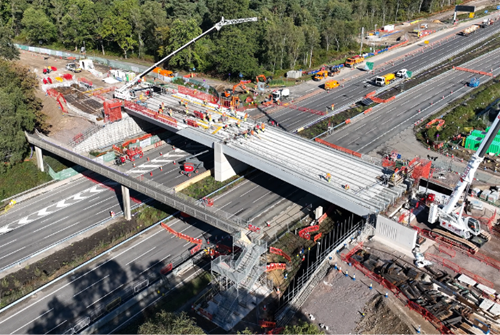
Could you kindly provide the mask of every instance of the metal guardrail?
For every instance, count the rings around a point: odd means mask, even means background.
[[[26,133],[25,135],[30,143],[75,163],[119,183],[124,186],[141,193],[181,211],[196,218],[230,233],[247,228],[248,224],[246,221],[234,215],[212,207],[206,207],[200,202],[184,194],[176,193],[174,189],[166,187],[156,182],[142,178],[140,181],[121,172],[82,156],[58,145],[46,139],[42,139],[41,135],[34,135]]]

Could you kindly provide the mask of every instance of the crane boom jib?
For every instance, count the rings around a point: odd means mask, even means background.
[[[225,20],[223,16],[221,21],[217,23],[211,28],[195,38],[185,44],[162,59],[153,65],[137,76],[132,80],[128,83],[115,91],[115,97],[125,99],[127,99],[129,95],[125,92],[133,86],[139,82],[142,78],[164,62],[176,54],[197,41],[199,39],[203,37],[215,29],[218,31],[224,26],[249,22],[255,22],[259,19],[257,17]]]

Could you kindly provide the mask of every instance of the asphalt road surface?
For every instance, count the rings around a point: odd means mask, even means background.
[[[161,227],[156,227],[145,235],[135,239],[112,252],[103,259],[76,272],[70,278],[66,278],[43,292],[3,313],[0,317],[0,328],[3,333],[61,333],[72,327],[71,322],[75,317],[83,317],[97,304],[105,306],[117,298],[127,282],[138,283],[148,278],[148,271],[158,271],[180,254],[185,253],[194,245],[174,237]],[[292,203],[302,204],[306,193],[263,173],[256,173],[228,191],[214,198],[214,206],[221,208],[230,213],[262,222],[286,209]],[[167,223],[175,230],[196,238],[215,240],[222,238],[228,234],[192,218],[188,223],[176,220]]]
[[[463,93],[472,90],[466,84],[473,76],[483,81],[488,77],[462,71],[452,70],[407,91],[389,103],[380,105],[370,113],[349,125],[343,127],[323,139],[329,142],[361,153],[369,153],[405,129],[414,125],[414,123],[435,113],[437,109],[454,100]],[[476,70],[488,72],[493,68],[494,75],[498,75],[500,71],[500,49],[499,49],[468,62],[464,67]]]
[[[92,226],[110,218],[110,210],[119,214],[122,210],[122,198],[120,185],[100,176],[95,173],[85,172],[86,178],[82,178],[48,192],[17,204],[5,214],[0,217],[0,267],[1,270],[60,241],[85,230]],[[175,140],[171,144],[182,146],[186,151],[176,149],[174,153],[170,145],[157,148],[146,153],[143,158],[135,161],[135,169],[129,161],[118,169],[127,171],[134,176],[152,179],[168,187],[173,187],[189,179],[186,175],[180,175],[181,164],[173,165],[173,159],[182,161],[185,157],[207,150],[202,146],[189,142],[184,146],[184,139],[181,143]],[[205,168],[201,168],[199,174],[213,167],[213,153],[209,151],[197,158],[203,161]],[[140,203],[148,198],[136,192],[131,190],[132,205]],[[164,167],[162,172],[159,167]],[[152,177],[149,172],[154,172]]]
[[[497,24],[476,31],[473,35],[468,37],[456,35],[463,28],[451,30],[448,34],[440,36],[443,38],[447,36],[454,35],[455,36],[432,48],[428,47],[423,48],[418,44],[402,48],[400,52],[393,55],[392,58],[394,59],[403,54],[422,48],[424,52],[411,57],[404,58],[395,62],[394,66],[388,65],[381,69],[376,69],[374,74],[366,73],[355,79],[345,82],[343,87],[339,87],[329,92],[323,92],[296,104],[298,107],[302,107],[323,112],[333,104],[337,107],[359,100],[367,94],[379,88],[370,82],[374,77],[390,73],[394,73],[404,68],[410,71],[415,71],[440,59],[446,59],[447,55],[468,45],[472,46],[475,40],[493,31],[500,32],[500,22],[495,23]],[[272,118],[288,131],[293,131],[310,123],[319,118],[318,115],[300,111],[296,109],[288,108],[283,109],[270,115]],[[384,59],[378,62],[374,62],[376,67],[379,63],[383,63],[389,59]],[[322,80],[319,85],[327,81],[336,78],[334,77],[326,80]],[[269,119],[265,117],[259,121],[265,121]],[[351,70],[354,73],[361,70]],[[468,25],[472,25],[471,21]]]

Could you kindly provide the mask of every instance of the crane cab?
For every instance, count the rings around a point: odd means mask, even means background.
[[[480,233],[480,224],[478,220],[471,217],[469,217],[465,219],[467,226],[469,229],[469,230],[473,235],[478,236]]]

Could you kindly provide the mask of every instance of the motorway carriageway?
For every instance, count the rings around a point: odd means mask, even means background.
[[[450,70],[405,92],[392,101],[386,104],[381,104],[366,116],[362,116],[351,124],[343,127],[323,139],[331,143],[362,153],[369,153],[408,127],[412,127],[414,123],[431,115],[446,104],[454,100],[461,94],[473,90],[465,84],[473,77],[480,78],[482,84],[489,77],[457,70]],[[468,62],[461,67],[487,72],[493,71],[494,75],[500,74],[500,48]]]
[[[88,178],[81,178],[68,184],[17,204],[5,214],[0,217],[0,231],[12,230],[0,235],[0,269],[3,269],[60,241],[85,230],[92,226],[110,218],[110,211],[117,213],[122,212],[122,199],[120,185],[89,171],[84,173]],[[139,176],[138,170],[149,178],[170,187],[174,187],[190,178],[179,174],[181,166],[172,164],[173,158],[177,160],[187,157],[190,153],[183,151],[172,152],[170,144],[147,152],[142,159],[136,160],[136,168],[132,168],[132,163],[128,161],[120,169],[129,171],[132,176]],[[131,190],[131,197],[136,200],[131,202],[132,206],[149,198]],[[199,157],[205,160],[205,167],[211,168],[213,164],[213,153],[210,152]],[[204,151],[199,144],[189,143],[185,149],[193,153]],[[172,143],[180,145],[186,142],[183,138],[176,136]],[[160,163],[165,166],[162,172],[156,165]],[[207,169],[203,168],[198,173],[202,173]],[[153,178],[148,174],[153,170]],[[150,163],[146,160],[150,156]],[[164,156],[159,155],[160,150]],[[172,159],[168,158],[173,155]]]
[[[105,305],[116,299],[124,285],[129,281],[140,282],[141,278],[147,278],[148,271],[159,271],[182,252],[186,252],[194,245],[183,240],[175,238],[165,230],[158,226],[142,236],[131,241],[111,252],[95,264],[91,264],[55,284],[32,298],[4,312],[0,317],[0,328],[3,333],[61,333],[71,327],[71,320],[78,316],[85,316],[86,308],[95,308],[97,304]],[[263,173],[256,173],[221,195],[214,197],[215,205],[233,214],[248,217],[257,217],[266,220],[283,211],[294,202],[306,207],[305,192],[289,186],[283,187],[283,182]],[[175,219],[168,222],[169,227],[192,237],[214,240],[214,234],[219,240],[228,234],[213,227],[191,218],[189,224]],[[263,206],[273,206],[273,209],[259,216],[264,210]],[[274,192],[290,198],[282,201],[279,195]]]
[[[367,82],[371,81],[374,77],[390,73],[394,73],[404,68],[410,71],[416,71],[422,69],[426,64],[430,64],[441,59],[445,60],[448,54],[460,49],[469,45],[472,47],[475,40],[493,31],[500,32],[500,21],[494,25],[479,30],[472,36],[467,37],[455,35],[463,28],[457,29],[453,29],[449,34],[441,36],[440,39],[452,35],[453,37],[433,47],[423,47],[424,52],[396,61],[394,66],[387,64],[383,70],[376,68],[374,74],[366,73],[352,80],[346,81],[343,88],[341,86],[333,90],[329,93],[325,91],[296,104],[298,106],[323,112],[333,104],[338,108],[344,105],[360,99],[369,93],[379,88],[379,87]],[[311,113],[303,112],[290,108],[282,107],[280,110],[269,115],[287,131],[294,131],[310,123],[319,118],[319,116]],[[401,48],[401,54],[403,55],[419,48],[419,44]],[[397,54],[390,58],[384,58],[380,63],[399,57]],[[335,77],[321,81],[321,85],[328,80],[335,79]],[[258,121],[268,121],[267,117],[263,117]],[[346,69],[345,71],[351,71],[354,73],[361,70],[352,70]],[[470,21],[468,25],[473,24]]]

